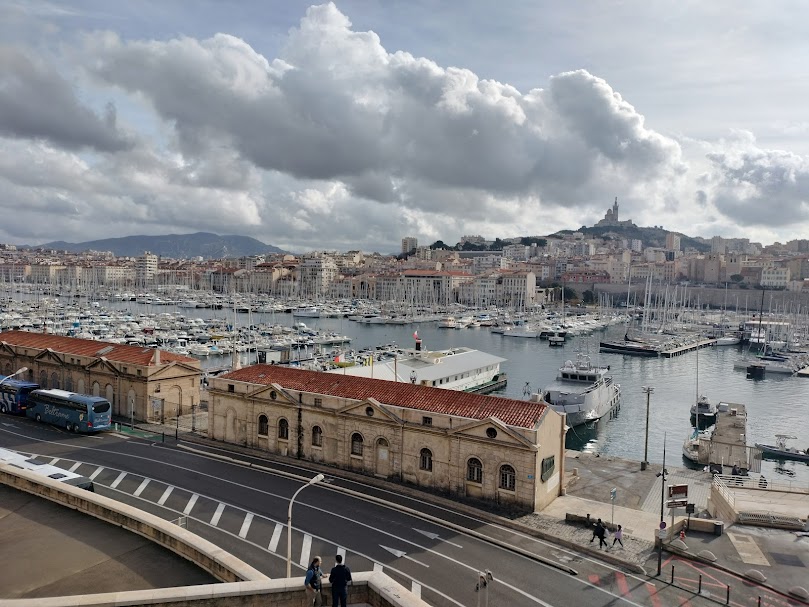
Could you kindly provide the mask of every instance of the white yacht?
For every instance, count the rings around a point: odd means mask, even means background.
[[[613,382],[612,378],[609,374],[610,366],[596,366],[591,363],[589,356],[579,353],[575,363],[569,360],[560,368],[555,382],[544,389],[542,394],[532,395],[535,401],[540,397],[556,411],[566,415],[566,425],[572,427],[596,421],[618,408],[620,404],[620,385]]]

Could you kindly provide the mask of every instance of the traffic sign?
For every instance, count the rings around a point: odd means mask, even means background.
[[[675,500],[668,500],[666,504],[668,508],[682,508],[687,507],[688,503],[687,499],[679,499]]]
[[[658,532],[658,538],[662,540],[668,539],[667,538],[667,532],[666,530],[661,528]]]
[[[665,529],[667,525],[665,521],[660,521],[659,526],[659,527],[661,530]]]
[[[610,492],[610,497],[612,501],[615,501],[617,494],[617,490],[616,488],[612,488]]]

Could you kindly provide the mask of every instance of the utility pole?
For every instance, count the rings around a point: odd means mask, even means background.
[[[645,438],[644,457],[641,463],[641,471],[645,470],[648,466],[648,446],[649,432],[650,410],[650,394],[654,392],[654,387],[648,386],[642,386],[642,390],[646,395],[646,417]]]
[[[660,474],[661,478],[661,494],[660,517],[660,530],[665,529],[664,516],[665,492],[666,486],[666,480],[667,472],[665,464],[666,456],[666,435],[664,432],[663,466],[663,468]],[[659,576],[661,575],[662,565],[663,538],[659,537],[658,553],[657,574]]]

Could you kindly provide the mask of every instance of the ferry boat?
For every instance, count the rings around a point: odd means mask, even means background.
[[[573,427],[594,422],[618,409],[620,404],[620,385],[615,383],[609,373],[611,367],[592,365],[589,356],[579,353],[575,363],[569,359],[559,370],[556,381],[544,389],[541,395],[533,395],[536,401],[538,396],[557,412],[566,414],[566,425]]]
[[[467,347],[456,347],[444,350],[430,351],[422,350],[418,341],[415,349],[394,348],[375,353],[372,360],[362,365],[346,366],[327,370],[328,372],[359,376],[385,380],[403,382],[439,388],[479,393],[484,393],[499,389],[506,385],[507,377],[500,369],[500,364],[508,359]]]

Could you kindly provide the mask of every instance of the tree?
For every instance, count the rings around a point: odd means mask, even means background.
[[[591,304],[596,302],[596,298],[595,294],[593,290],[587,289],[582,294],[582,299],[583,303],[587,304]]]
[[[564,287],[564,300],[569,301],[578,300],[579,298],[578,293],[573,289],[569,287]]]
[[[430,249],[446,249],[450,248],[441,240],[439,240],[430,245]]]
[[[730,278],[733,282],[738,283],[742,282],[745,278],[740,274],[732,274]]]
[[[508,244],[500,239],[501,238],[496,238],[494,242],[489,246],[489,250],[495,251],[499,250],[502,250],[504,246]]]

